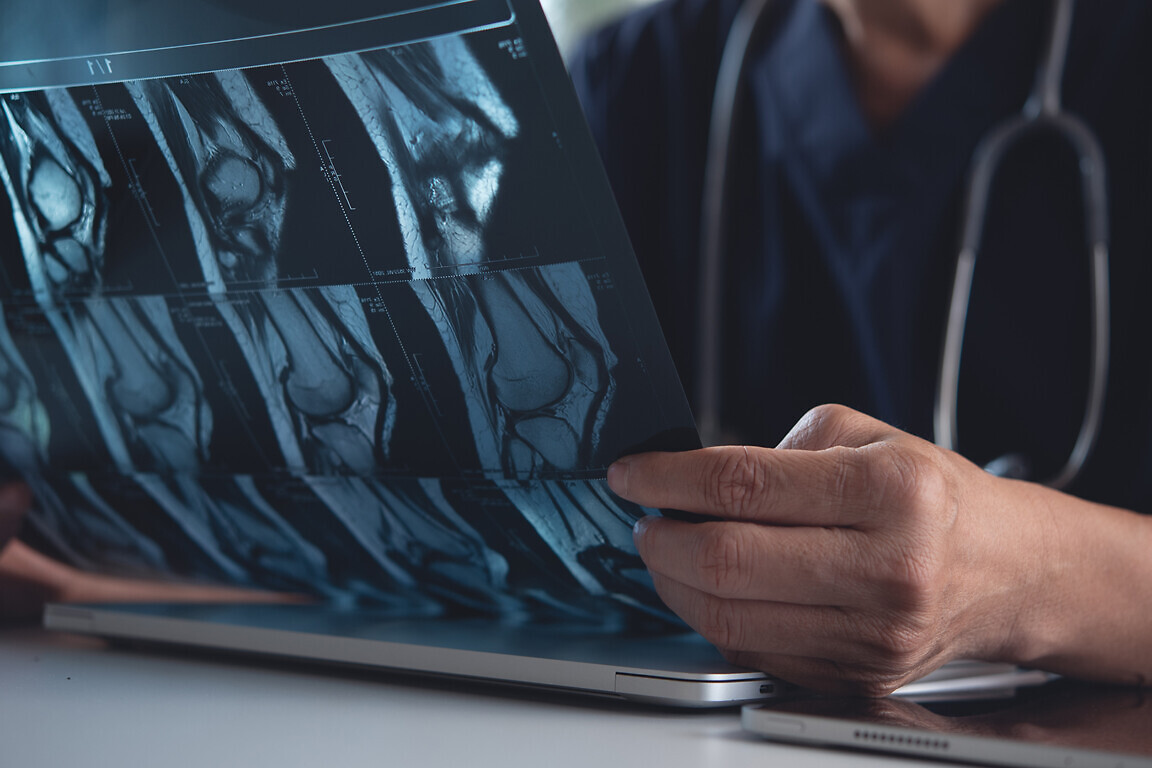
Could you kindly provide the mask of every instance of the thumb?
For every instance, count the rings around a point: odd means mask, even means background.
[[[17,482],[11,482],[0,486],[0,550],[4,549],[8,542],[15,537],[19,530],[22,519],[31,504],[31,493],[26,484]]]

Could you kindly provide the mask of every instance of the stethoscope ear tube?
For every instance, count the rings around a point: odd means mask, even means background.
[[[694,401],[697,426],[703,445],[714,445],[721,442],[720,404],[722,389],[722,301],[727,234],[726,212],[728,204],[730,178],[745,71],[750,51],[773,14],[768,12],[776,0],[745,0],[739,9],[723,50],[713,101],[704,179],[701,228],[701,258],[698,291],[698,324],[695,366],[696,395]]]

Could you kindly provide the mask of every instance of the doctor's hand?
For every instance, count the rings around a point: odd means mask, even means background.
[[[994,477],[957,455],[844,407],[824,405],[805,416],[777,448],[723,447],[676,454],[646,454],[624,458],[609,469],[608,482],[617,495],[645,506],[678,509],[719,519],[696,523],[654,517],[641,520],[634,531],[637,546],[666,604],[738,665],[760,669],[794,683],[826,691],[881,696],[957,657],[1007,661],[1116,682],[1141,683],[1152,680],[1152,569],[1152,522],[1130,513],[1085,502],[1035,485]]]

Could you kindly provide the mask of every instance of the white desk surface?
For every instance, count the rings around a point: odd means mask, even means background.
[[[112,647],[99,640],[47,632],[36,628],[0,628],[0,765],[13,768],[72,766],[162,766],[166,768],[234,766],[381,766],[484,766],[515,767],[686,766],[773,766],[837,768],[892,765],[883,757],[772,744],[741,733],[738,709],[704,713],[673,712],[571,696],[519,692],[361,672]],[[908,768],[935,764],[900,758]]]

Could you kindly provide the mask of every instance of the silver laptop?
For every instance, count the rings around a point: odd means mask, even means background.
[[[234,585],[310,595],[317,604],[285,606],[52,606],[47,627],[99,635],[553,687],[683,705],[729,705],[774,695],[774,680],[730,665],[662,607],[631,544],[630,528],[642,511],[614,498],[603,481],[608,464],[628,451],[694,448],[696,432],[583,118],[539,7],[534,0],[335,0],[299,4],[254,0],[34,3],[5,3],[0,31],[0,240],[0,364],[7,380],[0,410],[0,456],[34,488],[38,503],[24,534],[33,547],[80,567],[119,574]]]

